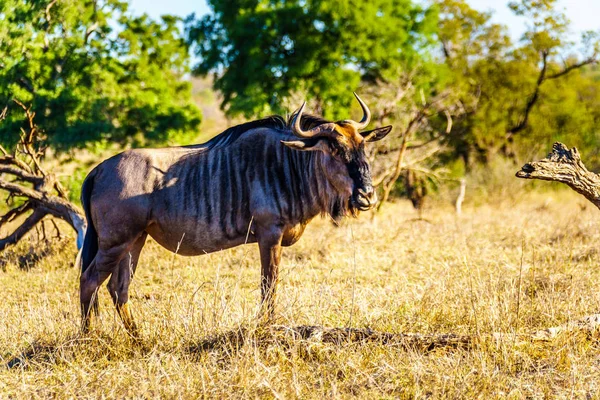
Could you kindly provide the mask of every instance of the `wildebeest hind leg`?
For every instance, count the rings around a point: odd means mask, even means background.
[[[82,317],[82,328],[84,332],[88,332],[93,318],[98,315],[98,306],[97,289],[109,276],[111,272],[101,272],[96,269],[96,259],[94,259],[87,269],[82,274],[80,278],[80,298]]]
[[[82,327],[84,332],[89,331],[92,316],[98,311],[93,309],[96,302],[98,288],[115,270],[121,260],[131,246],[131,242],[126,244],[117,246],[107,249],[100,249],[92,262],[86,270],[81,274],[80,281],[80,298],[82,314]]]
[[[126,329],[134,338],[138,338],[138,331],[131,310],[131,304],[128,298],[128,292],[130,284],[136,269],[141,251],[145,243],[148,234],[144,232],[135,242],[133,246],[130,250],[120,262],[117,269],[113,273],[108,283],[107,288],[119,315]]]

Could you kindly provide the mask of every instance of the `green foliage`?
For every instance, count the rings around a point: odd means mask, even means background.
[[[146,16],[132,17],[127,14],[127,2],[115,0],[84,1],[74,0],[52,1],[36,1],[4,0],[0,5],[0,108],[9,107],[8,117],[0,126],[0,142],[10,145],[16,141],[22,116],[19,110],[13,107],[11,100],[16,99],[33,106],[37,123],[46,131],[50,144],[62,149],[100,140],[145,142],[160,142],[195,130],[201,121],[200,113],[191,100],[191,85],[181,79],[188,70],[188,58],[187,47],[177,27],[179,18],[164,15],[159,22],[151,20]]]
[[[596,171],[600,170],[600,149],[597,145],[600,141],[600,85],[593,79],[600,71],[599,67],[590,67],[580,71],[575,71],[562,79],[549,82],[543,89],[543,99],[531,116],[530,128],[516,140],[517,147],[526,155],[533,155],[530,159],[550,151],[553,142],[559,141],[578,148],[587,167]]]
[[[471,9],[464,0],[438,0],[437,4],[440,10],[439,30],[438,34],[444,55],[443,61],[450,70],[453,92],[457,94],[465,106],[463,115],[457,118],[449,142],[455,156],[461,156],[470,165],[474,160],[487,162],[497,153],[528,158],[537,153],[547,151],[553,140],[564,140],[569,143],[593,144],[598,142],[600,134],[594,127],[594,122],[598,121],[597,94],[598,82],[594,73],[587,65],[596,62],[599,48],[597,32],[585,32],[582,38],[582,48],[575,52],[572,42],[568,40],[569,22],[563,13],[556,10],[556,0],[521,0],[510,3],[509,7],[518,15],[528,19],[528,29],[517,44],[511,43],[504,26],[489,22],[491,15]]]
[[[89,172],[90,168],[89,166],[84,166],[76,168],[63,182],[68,193],[69,201],[78,204],[80,203],[81,193],[81,189],[84,181],[86,177]]]
[[[215,72],[215,86],[223,95],[222,107],[231,115],[241,114],[249,116],[286,111],[285,103],[293,94],[300,93],[315,101],[317,110],[329,117],[346,116],[352,97],[348,94],[363,82],[372,83],[393,79],[404,70],[408,69],[427,54],[435,27],[435,13],[430,9],[425,9],[412,0],[378,0],[368,1],[354,0],[330,1],[319,0],[273,1],[269,0],[235,1],[210,0],[213,13],[197,21],[192,15],[187,22],[188,39],[201,59],[194,72],[203,75]]]
[[[491,22],[491,14],[470,8],[467,0],[435,0],[427,7],[415,0],[334,1],[316,0],[273,1],[269,0],[208,1],[213,12],[197,20],[192,14],[185,22],[185,39],[179,29],[180,19],[165,15],[158,21],[129,15],[125,1],[111,0],[85,1],[66,0],[58,1],[6,0],[0,4],[0,111],[8,105],[8,116],[0,126],[0,143],[11,145],[23,122],[21,111],[10,101],[15,98],[33,106],[39,126],[44,129],[52,146],[62,149],[85,144],[92,150],[107,148],[115,141],[144,145],[166,141],[187,142],[200,123],[200,113],[192,101],[190,83],[182,79],[189,71],[189,45],[200,59],[193,72],[203,75],[214,74],[214,87],[220,91],[223,109],[230,115],[256,116],[290,111],[304,98],[310,99],[312,111],[333,119],[346,118],[353,99],[349,92],[358,89],[371,106],[377,123],[391,123],[397,128],[386,142],[398,149],[402,133],[420,115],[410,132],[409,144],[426,142],[442,135],[448,150],[426,162],[428,168],[451,165],[462,159],[466,171],[477,161],[490,162],[498,153],[527,159],[544,154],[555,139],[578,146],[590,167],[600,167],[598,144],[600,70],[593,64],[600,53],[600,32],[585,32],[579,45],[569,39],[570,23],[557,6],[557,0],[516,0],[508,4],[515,14],[527,20],[528,29],[520,40],[513,44],[504,25]],[[449,114],[453,121],[451,134],[443,135]]]

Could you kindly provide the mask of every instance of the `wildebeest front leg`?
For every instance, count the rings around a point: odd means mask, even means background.
[[[269,320],[273,318],[275,306],[276,288],[279,267],[281,256],[281,249],[282,231],[276,228],[271,228],[257,234],[258,238],[261,262],[261,316],[265,317]]]

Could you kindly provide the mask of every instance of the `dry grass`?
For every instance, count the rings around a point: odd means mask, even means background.
[[[595,336],[567,333],[548,343],[511,341],[511,335],[560,324],[598,311],[600,274],[598,256],[600,214],[574,194],[563,193],[531,196],[493,206],[466,207],[459,220],[444,206],[426,213],[429,222],[413,220],[416,214],[404,203],[392,205],[373,221],[368,214],[337,229],[324,219],[313,223],[299,244],[284,251],[282,276],[279,288],[279,324],[291,326],[305,324],[341,327],[350,325],[390,332],[449,333],[481,335],[481,340],[471,349],[438,349],[427,352],[378,343],[327,344],[310,340],[293,340],[289,335],[269,333],[256,324],[259,273],[257,249],[253,245],[196,258],[174,257],[151,242],[146,248],[132,288],[132,296],[143,339],[136,345],[124,332],[112,308],[105,290],[101,291],[102,321],[97,330],[85,338],[78,332],[77,271],[69,266],[74,252],[68,247],[43,259],[33,268],[23,271],[9,256],[0,272],[2,296],[0,303],[0,397],[153,398],[157,397],[264,398],[532,398],[559,397],[591,398],[600,395],[600,344]],[[507,332],[506,340],[489,341],[484,338],[491,332]]]

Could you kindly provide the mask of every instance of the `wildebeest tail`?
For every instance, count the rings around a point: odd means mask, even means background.
[[[87,222],[87,227],[81,252],[81,267],[83,272],[87,269],[92,262],[98,251],[98,236],[91,217],[90,206],[90,202],[94,183],[95,171],[92,171],[86,178],[82,186],[81,200]]]

